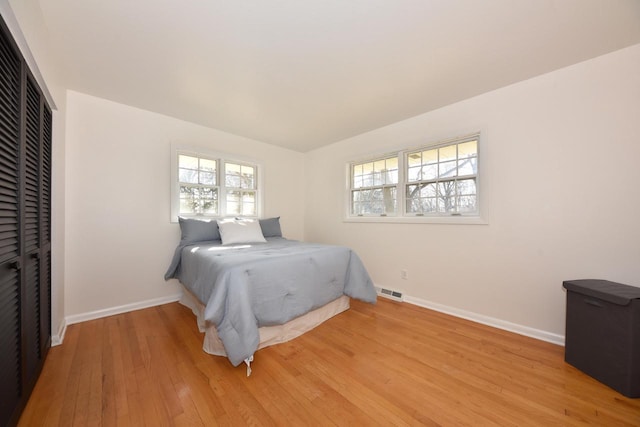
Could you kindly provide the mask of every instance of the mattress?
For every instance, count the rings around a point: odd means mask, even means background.
[[[258,329],[260,338],[257,350],[273,345],[289,341],[313,329],[325,321],[349,309],[350,305],[350,297],[343,295],[327,304],[291,320],[282,325],[264,326]],[[199,331],[204,333],[203,350],[208,354],[227,357],[227,353],[214,325],[204,319],[204,311],[205,307],[188,289],[183,286],[183,293],[179,303],[191,309],[196,317]]]

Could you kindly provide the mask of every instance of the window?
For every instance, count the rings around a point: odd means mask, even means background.
[[[246,216],[257,216],[256,205],[257,194],[256,183],[256,166],[248,165],[227,162],[225,165],[226,206],[226,213],[230,214]]]
[[[476,138],[471,140],[429,149],[409,152],[406,156],[407,171],[406,198],[406,214],[411,215],[444,214],[458,215],[465,213],[477,213],[477,188],[478,142]]]
[[[485,223],[481,210],[479,170],[480,134],[475,134],[410,150],[403,150],[396,153],[349,164],[349,191],[347,220],[371,220],[413,222],[446,222]]]
[[[359,215],[380,215],[395,214],[397,210],[398,159],[397,157],[390,157],[373,160],[368,162],[352,165],[352,181],[351,198],[352,214]]]
[[[258,217],[261,210],[261,205],[259,183],[259,166],[249,161],[242,161],[232,160],[229,156],[212,153],[201,153],[177,148],[172,146],[172,175],[171,220],[175,222],[179,216],[188,217],[196,216],[217,217],[233,216]]]
[[[206,214],[218,216],[219,210],[219,191],[217,177],[217,160],[198,157],[182,154],[178,154],[179,182],[180,189],[179,196],[180,200],[179,209],[179,215],[202,215]]]

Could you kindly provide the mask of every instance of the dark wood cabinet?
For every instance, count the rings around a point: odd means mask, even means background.
[[[39,375],[51,342],[51,208],[51,165],[52,114],[43,94],[27,66],[3,20],[0,20],[0,398],[0,426],[16,424]]]

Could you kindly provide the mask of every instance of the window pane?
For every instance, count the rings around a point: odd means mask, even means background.
[[[217,168],[216,167],[216,163],[218,163],[214,160],[206,159],[200,159],[200,170],[205,171],[211,172],[215,172]]]
[[[192,214],[196,213],[197,203],[197,195],[194,191],[194,188],[186,186],[180,186],[180,213]]]
[[[249,216],[256,216],[256,209],[255,204],[243,204],[243,210],[242,215]]]
[[[200,196],[198,209],[199,209],[198,213],[213,213],[217,212],[217,190],[210,188],[200,187]]]
[[[250,189],[255,189],[255,172],[254,167],[243,165],[241,168],[241,175],[242,179],[241,184],[241,188]]]
[[[226,163],[225,166],[226,170],[226,174],[230,174],[239,175],[241,171],[241,166],[237,164],[231,163]]]
[[[218,202],[217,200],[213,200],[209,202],[211,203],[206,204],[203,209],[203,213],[215,215],[218,213]]]
[[[457,186],[457,193],[460,195],[475,195],[476,193],[476,184],[475,179],[469,179],[465,180],[462,180],[458,181]]]
[[[183,155],[179,155],[179,168],[185,168],[197,170],[198,168],[198,158],[196,157],[189,156]]]
[[[445,181],[437,183],[437,211],[443,213],[452,212],[456,210],[456,181]]]
[[[362,206],[361,202],[362,198],[361,191],[352,191],[352,213],[355,215],[362,214]]]
[[[393,170],[389,170],[386,172],[385,183],[386,184],[397,184],[398,182],[398,171],[399,170],[395,169]]]
[[[436,200],[436,183],[425,184],[411,185],[407,186],[407,211],[411,213],[429,212],[435,210]]]
[[[439,162],[443,162],[456,159],[456,145],[452,145],[444,147],[443,147],[438,150],[439,152]]]
[[[226,187],[233,188],[240,188],[241,186],[241,180],[240,176],[234,175],[231,176],[227,174],[225,183]]]
[[[183,214],[195,214],[195,208],[191,200],[183,198],[180,198],[180,213]]]
[[[227,191],[226,206],[226,214],[241,214],[241,202],[240,204],[241,193],[238,191]]]
[[[458,175],[460,176],[469,175],[473,175],[477,174],[477,157],[468,158],[462,159],[458,161]]]
[[[241,215],[240,206],[241,205],[237,202],[233,202],[227,201],[227,205],[226,212],[229,215]]]
[[[431,183],[426,185],[421,189],[420,193],[421,197],[436,197],[436,185],[435,183]]]
[[[215,174],[210,172],[200,172],[199,177],[199,182],[200,184],[211,185],[215,185]]]
[[[374,164],[372,163],[365,163],[362,165],[363,171],[363,175],[367,175],[372,173],[374,169]]]
[[[438,151],[437,149],[433,149],[431,150],[423,151],[422,154],[422,163],[425,164],[430,164],[437,163],[438,161]]]
[[[386,160],[387,164],[386,165],[386,169],[389,170],[397,170],[398,168],[398,159],[397,157],[393,157]]]
[[[242,192],[240,195],[239,192],[234,192],[233,199],[234,206],[235,206],[236,200],[240,201],[239,206],[242,215],[251,216],[256,216],[256,200],[257,196],[256,192],[250,191],[248,192]]]
[[[352,166],[352,188],[379,186],[398,183],[398,157],[391,157],[359,164]]]
[[[411,153],[413,154],[409,154],[407,158],[409,167],[420,166],[422,163],[421,153]]]
[[[386,170],[386,164],[385,160],[379,160],[375,162],[374,163],[374,170],[375,172],[379,172],[385,170]]]
[[[477,141],[471,141],[469,142],[463,143],[458,145],[458,158],[465,158],[477,156]]]
[[[397,156],[392,158],[385,159],[385,165],[384,184],[397,184],[398,180],[398,160]]]
[[[227,193],[227,202],[238,202],[240,201],[241,193],[238,191],[230,191],[228,192]]]
[[[383,190],[384,213],[389,214],[395,214],[396,212],[397,201],[396,192],[396,187],[385,187]]]
[[[382,175],[383,177],[382,172],[376,171],[374,171],[373,176],[373,185],[377,185],[378,186],[383,184]]]
[[[179,155],[179,165],[178,176],[179,182],[186,183],[213,185],[217,185],[216,172],[216,160],[203,159],[196,157],[183,155]]]
[[[474,195],[472,196],[463,196],[459,197],[458,202],[458,211],[463,213],[468,212],[472,212],[476,211],[476,196]]]
[[[435,197],[436,183],[430,183],[432,184],[409,185],[407,189],[407,198],[418,198],[431,197]]]
[[[411,182],[418,181],[422,179],[422,166],[418,165],[419,166],[410,167],[408,170],[408,181]]]
[[[407,187],[406,196],[408,199],[416,197],[418,197],[420,186],[418,185],[408,185]]]
[[[352,201],[351,204],[352,213],[356,215],[370,215],[393,214],[397,211],[397,196],[395,187],[380,187],[376,188],[363,190],[356,190],[351,192]]]
[[[445,182],[441,182],[437,183],[437,193],[438,197],[452,197],[456,195],[455,190],[455,182],[453,181],[443,181]]]
[[[218,210],[217,198],[218,194],[216,188],[192,186],[180,186],[180,214],[196,214],[209,213],[216,214]]]
[[[437,178],[438,165],[436,164],[430,164],[424,166],[422,172],[422,180],[432,180]]]
[[[436,198],[419,198],[417,199],[412,199],[407,201],[407,213],[432,213],[436,211]]]
[[[422,212],[425,213],[432,213],[437,212],[437,199],[435,198],[426,198],[428,199],[423,199],[421,200],[422,204]]]
[[[451,177],[456,175],[456,161],[447,161],[449,162],[440,163],[439,166],[439,177]]]
[[[248,203],[255,203],[255,193],[253,192],[244,192],[242,195],[242,200],[243,204]]]
[[[240,179],[240,172],[241,168],[240,165],[229,163],[225,163],[225,186],[235,188],[240,188],[241,184]]]
[[[179,171],[179,182],[190,183],[194,183],[194,184],[198,183],[198,174],[197,170],[185,169],[180,168]]]
[[[407,199],[406,202],[406,211],[409,213],[417,213],[421,212],[420,205],[420,199]]]

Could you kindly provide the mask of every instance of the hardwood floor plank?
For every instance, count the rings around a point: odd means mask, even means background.
[[[64,345],[52,348],[41,376],[20,421],[20,426],[68,425],[135,426],[296,426],[300,425],[337,426],[359,425],[496,426],[585,425],[640,426],[640,399],[628,399],[564,362],[564,348],[407,304],[381,300],[374,306],[352,300],[352,308],[293,341],[257,351],[249,379],[243,366],[235,368],[225,359],[202,352],[202,338],[191,310],[175,303],[69,326]]]

